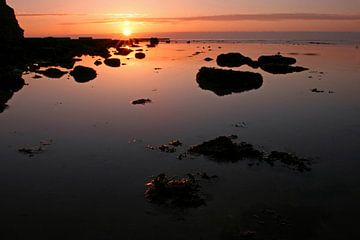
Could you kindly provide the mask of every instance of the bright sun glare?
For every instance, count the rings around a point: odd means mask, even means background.
[[[128,36],[127,37],[132,35],[132,30],[130,26],[130,23],[127,21],[125,21],[123,25],[123,29],[122,32],[124,36]]]

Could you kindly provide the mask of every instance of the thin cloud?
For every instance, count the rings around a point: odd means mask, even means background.
[[[90,24],[113,23],[120,22],[126,20],[130,20],[138,22],[167,23],[185,22],[194,21],[263,21],[278,21],[295,20],[299,20],[336,21],[360,21],[360,14],[354,14],[350,15],[344,14],[330,14],[308,13],[276,13],[272,14],[241,14],[219,15],[200,16],[186,17],[161,17],[155,18],[149,17],[145,17],[139,14],[105,14],[100,17],[78,22],[68,22],[62,23],[63,25],[82,24]],[[59,16],[57,17],[65,16],[86,15],[88,14],[75,14],[53,13],[37,13],[35,14],[19,14],[16,16],[25,17]]]

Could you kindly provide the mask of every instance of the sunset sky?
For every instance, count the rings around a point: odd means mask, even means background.
[[[131,34],[139,36],[143,33],[154,32],[185,32],[254,31],[346,31],[360,32],[360,0],[295,0],[228,0],[224,1],[214,0],[184,0],[178,1],[150,0],[139,0],[135,1],[125,0],[84,0],[80,1],[68,0],[7,0],[8,4],[15,9],[20,23],[25,30],[26,36],[66,35],[99,34]]]

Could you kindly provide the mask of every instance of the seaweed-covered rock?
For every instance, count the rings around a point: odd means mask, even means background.
[[[137,52],[135,55],[135,58],[140,59],[144,59],[146,57],[145,53],[141,52]]]
[[[310,171],[312,163],[310,159],[303,158],[299,157],[294,154],[290,153],[277,151],[273,151],[269,154],[268,154],[261,150],[256,149],[253,145],[245,142],[235,142],[236,136],[232,137],[221,136],[214,139],[192,147],[187,152],[192,155],[202,155],[208,157],[208,158],[217,162],[236,162],[247,159],[250,160],[249,166],[253,166],[254,164],[258,165],[262,162],[265,162],[272,166],[275,166],[275,164],[279,164],[287,168],[292,170],[301,172]]]
[[[104,60],[104,64],[111,67],[119,67],[121,66],[121,62],[120,59],[114,58],[109,58]]]
[[[191,147],[188,151],[190,154],[203,155],[209,157],[214,160],[220,162],[235,162],[244,159],[249,158],[262,159],[263,155],[261,151],[257,150],[250,144],[243,142],[239,144],[234,142],[231,137],[222,136],[215,139],[208,141],[196,146]]]
[[[226,70],[221,69],[213,68],[202,67],[199,71],[196,79],[198,83],[200,88],[212,91],[219,96],[222,96],[234,93],[238,93],[251,90],[257,89],[261,87],[263,83],[263,79],[261,74],[257,73],[240,71]]]
[[[6,0],[0,0],[0,44],[9,45],[13,45],[17,43],[18,43],[24,39],[24,31],[20,27],[17,20],[13,9],[7,5]]]
[[[217,57],[217,64],[222,67],[239,67],[243,65],[248,64],[252,62],[252,59],[248,57],[246,57],[239,53],[228,53],[226,54],[222,54]]]
[[[279,64],[288,65],[292,65],[296,63],[296,59],[295,58],[287,57],[283,57],[282,55],[278,54],[279,55],[264,56],[260,56],[258,60],[258,61],[260,65],[269,64]]]
[[[309,70],[310,69],[299,66],[293,66],[284,64],[270,63],[268,64],[264,64],[260,66],[261,69],[266,72],[273,74],[286,74],[298,72],[301,72]]]
[[[60,78],[64,76],[64,75],[68,73],[65,71],[61,71],[60,69],[54,68],[48,68],[48,69],[41,71],[37,71],[37,73],[39,73],[49,78]]]
[[[146,199],[152,203],[166,206],[176,208],[196,208],[205,205],[205,200],[199,191],[201,187],[193,175],[189,174],[186,176],[181,178],[173,177],[169,177],[164,174],[160,174],[145,185],[146,190],[145,195]]]
[[[311,161],[309,159],[301,158],[293,154],[285,152],[273,151],[264,159],[270,164],[273,165],[276,161],[280,161],[283,165],[291,169],[302,172],[305,171],[309,171],[311,170],[310,165],[311,165]]]
[[[73,71],[70,72],[70,75],[74,77],[75,81],[79,83],[84,83],[92,80],[96,78],[97,76],[97,74],[95,70],[91,68],[82,66],[76,66]]]
[[[135,100],[131,103],[134,105],[144,105],[148,103],[151,103],[152,102],[151,99],[137,99],[139,100]]]

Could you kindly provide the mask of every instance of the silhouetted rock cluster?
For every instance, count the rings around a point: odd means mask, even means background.
[[[263,83],[263,79],[260,73],[237,71],[212,68],[202,67],[199,71],[196,79],[199,87],[203,89],[212,91],[219,96],[222,96],[234,93],[238,93],[251,90],[257,89],[261,87]]]
[[[15,92],[16,92],[22,89],[25,84],[24,78],[23,80],[21,76],[23,74],[22,73],[8,69],[7,71],[0,72],[0,113],[2,113],[8,106],[7,107],[7,102],[11,99]]]
[[[228,137],[222,136],[192,147],[187,152],[193,155],[204,155],[217,162],[237,162],[243,160],[248,159],[252,161],[257,161],[257,165],[261,162],[265,162],[274,167],[276,163],[280,163],[283,166],[295,171],[303,172],[306,171],[310,171],[311,161],[305,158],[301,158],[291,153],[277,151],[273,151],[269,154],[257,149],[251,144],[244,142],[236,143],[237,136],[232,136]]]
[[[274,74],[285,74],[304,71],[309,69],[303,67],[297,66],[291,66],[296,63],[296,59],[294,58],[281,56],[280,54],[276,55],[266,56],[260,56],[256,62],[250,58],[243,55],[239,53],[228,53],[226,54],[222,54],[217,57],[217,64],[222,67],[239,67],[243,65],[247,65],[253,68],[258,68],[260,67],[263,71]]]

